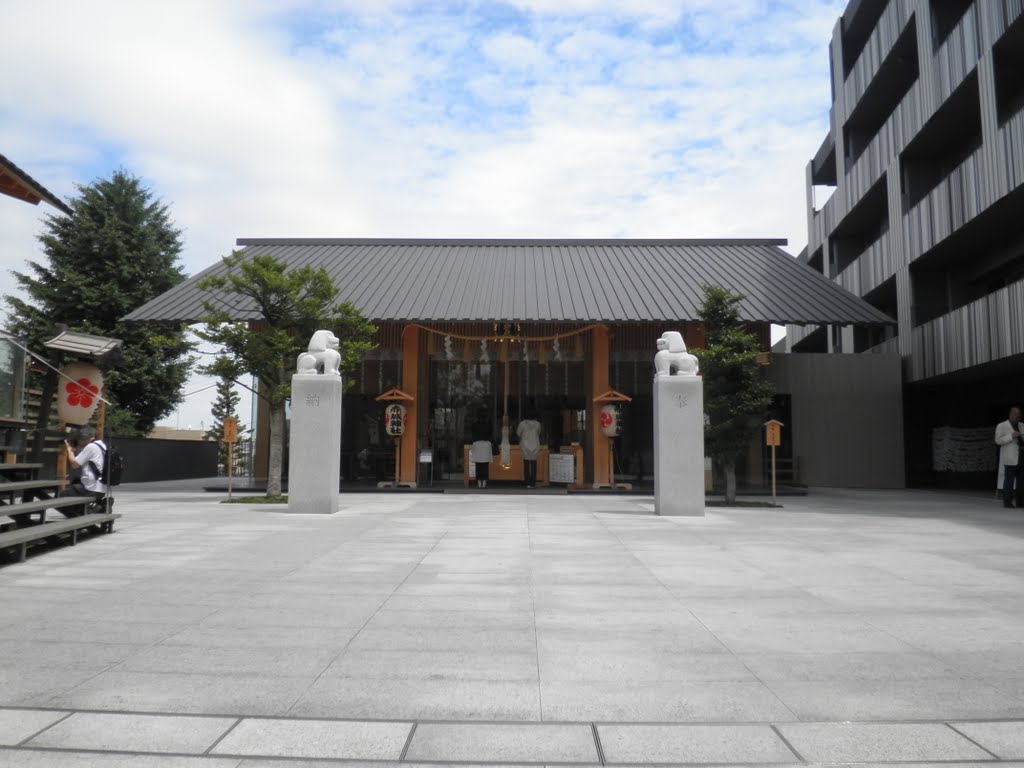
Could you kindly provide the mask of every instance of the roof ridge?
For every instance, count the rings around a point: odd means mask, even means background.
[[[733,246],[780,246],[788,244],[788,239],[784,238],[622,238],[239,238],[235,241],[237,246],[260,245],[453,245],[459,246],[472,245],[501,246],[529,245],[568,246],[591,245],[679,245],[702,246],[714,245]]]

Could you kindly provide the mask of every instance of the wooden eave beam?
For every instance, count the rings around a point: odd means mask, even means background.
[[[18,177],[5,169],[0,169],[0,193],[36,205],[44,199],[34,191],[31,187],[27,185]]]

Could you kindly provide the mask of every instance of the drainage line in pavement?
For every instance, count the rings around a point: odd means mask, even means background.
[[[785,745],[797,758],[802,763],[807,763],[806,759],[802,756],[790,742],[782,733],[775,724],[770,724],[771,729]]]
[[[398,759],[399,762],[404,762],[408,751],[410,747],[418,725],[418,721],[414,721],[411,728],[399,758]]]
[[[1003,760],[1000,756],[994,753],[948,722],[944,723],[944,725],[962,737],[993,757],[995,760]]]
[[[55,722],[48,725],[27,737],[13,746],[23,746],[44,732],[65,721],[75,713],[73,711],[66,714],[66,715]]]
[[[596,747],[598,760],[600,765],[606,765],[605,757],[596,723],[591,722],[592,733]]]
[[[242,721],[243,718],[239,717],[235,721],[227,730],[208,747],[204,754],[209,755]]]

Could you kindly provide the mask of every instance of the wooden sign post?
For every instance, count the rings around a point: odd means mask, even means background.
[[[378,488],[391,487],[396,489],[400,487],[401,467],[401,446],[402,438],[405,433],[406,422],[409,418],[406,407],[400,403],[404,402],[415,403],[415,397],[395,387],[380,395],[374,399],[378,402],[388,403],[385,407],[385,433],[394,438],[395,448],[395,478],[393,482],[378,482]],[[416,487],[416,482],[405,484],[411,487]]]
[[[233,459],[233,446],[237,442],[238,420],[234,417],[225,417],[223,424],[223,441],[228,447],[227,469],[228,487],[228,498],[231,499],[232,495]]]
[[[765,423],[766,445],[771,448],[772,504],[776,506],[776,449],[781,443],[781,429],[783,423],[773,419]]]

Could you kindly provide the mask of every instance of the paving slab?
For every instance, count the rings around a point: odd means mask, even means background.
[[[17,620],[0,624],[0,643],[15,652],[0,662],[0,705],[140,713],[531,722],[543,720],[637,724],[783,724],[798,721],[991,721],[1024,717],[1024,516],[1008,514],[988,497],[927,492],[814,490],[775,509],[714,508],[702,519],[657,518],[648,498],[616,495],[533,496],[500,494],[347,494],[337,516],[297,518],[261,505],[220,505],[220,497],[173,486],[120,487],[118,505],[127,510],[115,533],[0,567],[0,585]]]
[[[500,680],[449,678],[418,678],[408,675],[400,679],[357,677],[320,678],[306,691],[288,713],[299,717],[398,718],[441,720],[490,720],[533,721],[542,720],[536,680]]]
[[[517,680],[536,681],[538,674],[537,655],[535,651],[516,652],[444,650],[418,651],[401,650],[397,651],[376,650],[366,651],[349,649],[339,656],[323,673],[324,678],[356,677],[394,679],[399,678],[432,678],[494,680]]]
[[[0,768],[238,768],[239,760],[234,758],[228,759],[217,759],[206,757],[185,757],[165,755],[107,754],[92,752],[47,751],[41,750],[5,750],[0,747]]]
[[[853,723],[796,723],[779,725],[778,730],[804,760],[811,762],[842,763],[916,761],[992,760],[994,756],[943,724]]]
[[[399,760],[412,728],[412,722],[356,722],[301,720],[269,720],[252,718],[240,722],[210,753],[217,755],[253,755],[277,757],[350,759],[357,760]]]
[[[799,759],[773,729],[766,725],[681,725],[599,724],[597,729],[606,763],[646,764],[655,763],[685,763],[698,764],[721,763],[794,763]]]
[[[75,713],[26,742],[26,746],[74,750],[86,750],[191,754],[203,754],[238,721],[230,718],[99,713]]]
[[[95,676],[78,686],[49,698],[39,704],[75,709],[173,713],[253,715],[283,714],[309,687],[314,677],[275,677],[265,674],[243,676],[157,673],[121,671],[115,669]]]
[[[563,721],[696,722],[720,721],[729,722],[774,721],[796,719],[792,711],[766,686],[759,682],[650,683],[640,686],[631,683],[600,681],[541,681],[542,719]]]
[[[994,683],[951,675],[944,678],[904,680],[832,680],[805,682],[766,682],[772,691],[799,719],[807,721],[878,720],[926,720],[1016,718],[1024,716],[1024,698],[1012,691],[1003,691]]]
[[[1024,721],[1008,722],[955,722],[949,724],[954,728],[997,757],[1003,760],[1024,759]]]
[[[598,762],[598,753],[591,726],[583,724],[539,724],[431,723],[424,723],[417,726],[407,753],[407,760],[416,760],[444,762],[554,763],[591,764]]]
[[[17,745],[42,730],[67,717],[70,713],[63,711],[51,710],[0,709],[0,745],[9,746]]]

